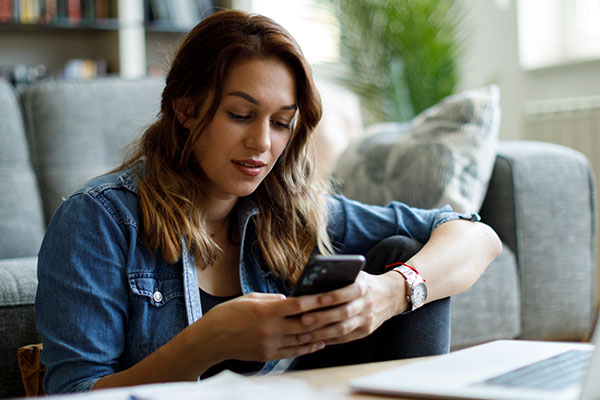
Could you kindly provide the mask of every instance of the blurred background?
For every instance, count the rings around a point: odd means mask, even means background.
[[[597,109],[600,92],[600,0],[417,0],[401,1],[365,0],[295,1],[247,0],[237,2],[240,7],[266,14],[280,21],[299,41],[319,73],[332,75],[362,96],[364,123],[386,120],[405,120],[450,93],[497,83],[501,90],[503,111],[500,138],[505,139],[543,138],[532,132],[535,117],[560,111]],[[585,151],[590,143],[578,143],[574,141],[571,145]],[[599,131],[600,119],[587,121]],[[567,121],[576,117],[564,115]],[[549,136],[547,140],[559,140]]]
[[[264,14],[277,20],[297,38],[319,77],[341,83],[361,97],[362,122],[404,121],[451,93],[495,83],[501,88],[502,121],[500,135],[501,139],[538,139],[561,142],[582,151],[592,159],[597,156],[590,149],[600,148],[596,135],[585,136],[581,131],[597,132],[600,125],[600,15],[600,0],[192,0],[0,0],[0,74],[18,86],[49,77],[82,78],[114,74],[131,77],[162,74],[167,69],[170,56],[182,35],[203,17],[220,8],[239,8]],[[577,128],[565,135],[566,126],[576,124]]]
[[[596,176],[600,177],[600,0],[314,0],[310,1],[240,0],[233,2],[233,6],[265,14],[282,23],[298,40],[314,66],[317,76],[340,82],[361,97],[362,122],[366,125],[383,121],[404,121],[437,102],[446,95],[495,83],[500,87],[502,113],[500,131],[500,140],[542,140],[566,145],[584,153],[592,163]]]

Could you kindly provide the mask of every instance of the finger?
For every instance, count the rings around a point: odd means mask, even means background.
[[[352,333],[352,334],[341,337],[332,338],[325,341],[325,343],[327,346],[331,345],[342,344],[361,339],[365,337],[366,335],[361,334],[356,331]]]
[[[277,339],[277,346],[281,348],[288,347],[302,346],[309,345],[320,341],[322,340],[315,340],[312,335],[308,334],[308,331],[300,334],[294,334],[286,335]]]
[[[319,295],[317,301],[322,307],[326,307],[344,304],[358,298],[363,296],[366,291],[366,283],[361,280],[357,279],[354,283],[343,288],[332,291]]]
[[[292,337],[296,335],[309,332],[315,330],[316,327],[308,325],[302,323],[300,316],[296,317],[277,317],[281,319],[275,323],[274,332],[284,335],[288,335]],[[299,344],[299,342],[295,342],[295,344]]]
[[[344,343],[367,335],[362,334],[360,329],[361,324],[359,316],[320,328],[310,332],[299,334],[297,338],[298,342],[305,343],[323,341],[327,344],[336,343]]]
[[[322,307],[318,300],[319,295],[303,295],[305,296],[290,297],[288,298],[278,306],[277,314],[282,317],[288,317],[297,316],[305,312],[306,312],[318,309]]]
[[[324,348],[326,343],[322,342],[318,342],[301,345],[295,346],[291,346],[280,349],[280,357],[281,359],[301,356],[307,354],[313,353]]]
[[[281,324],[277,325],[271,325],[268,327],[264,327],[257,339],[258,342],[265,342],[269,343],[276,348],[290,347],[304,345],[320,341],[312,339],[312,336],[304,335],[313,331],[301,325],[299,321],[294,322],[292,321],[287,321],[283,324],[288,326],[281,328]],[[286,330],[290,331],[292,333],[285,333]]]
[[[329,307],[343,304],[362,296],[365,291],[363,283],[355,283],[344,288],[332,291],[322,294],[297,296],[287,298],[284,306],[279,311],[281,316],[297,316],[300,314],[321,309],[325,307]]]
[[[282,294],[278,293],[269,293],[253,292],[241,297],[249,298],[250,299],[255,299],[265,301],[281,301],[286,299],[286,296]]]
[[[321,310],[305,313],[300,316],[300,322],[306,327],[312,327],[313,330],[349,319],[360,315],[365,306],[365,301],[361,298],[355,300],[337,307],[329,308],[325,310]]]

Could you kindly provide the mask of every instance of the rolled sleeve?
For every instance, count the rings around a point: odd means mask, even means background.
[[[463,220],[467,220],[475,222],[481,221],[481,218],[478,213],[458,213],[453,211],[449,205],[447,205],[439,209],[439,213],[435,216],[432,230],[436,228],[446,222],[459,219]]]
[[[329,199],[329,231],[334,245],[339,253],[349,253],[366,254],[377,242],[394,235],[400,235],[409,237],[422,243],[427,242],[434,229],[446,222],[459,219],[475,221],[480,220],[479,215],[470,213],[455,213],[449,205],[436,209],[425,209],[409,206],[404,203],[394,201],[385,206],[369,205],[348,199],[341,195],[336,195]]]

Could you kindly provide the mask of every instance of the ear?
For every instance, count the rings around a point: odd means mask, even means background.
[[[195,124],[196,118],[194,111],[194,107],[191,100],[188,98],[178,98],[172,101],[172,106],[173,110],[178,121],[181,125],[188,129],[192,129]]]

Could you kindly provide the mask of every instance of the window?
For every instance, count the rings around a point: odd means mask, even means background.
[[[313,64],[319,64],[330,63],[339,61],[339,51],[338,47],[339,37],[339,25],[332,8],[325,0],[296,0],[292,1],[272,0],[239,0],[234,2],[233,7],[261,14],[273,19],[287,29],[293,37],[297,40],[309,62]]]
[[[517,4],[519,48],[519,57],[521,66],[527,70],[597,59],[600,59],[600,0],[517,0]]]

